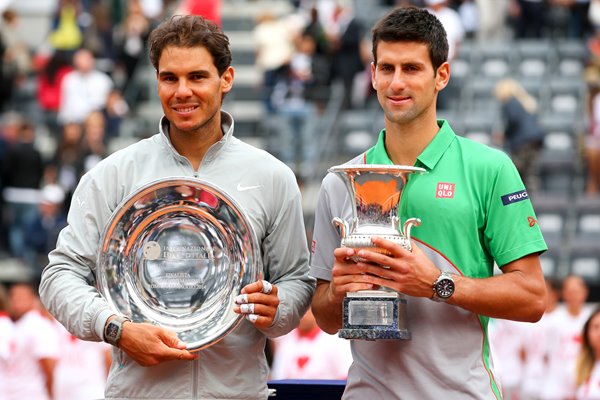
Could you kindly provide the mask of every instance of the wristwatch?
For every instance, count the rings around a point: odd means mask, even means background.
[[[114,346],[118,347],[118,342],[121,337],[124,322],[131,321],[129,318],[122,316],[117,316],[108,322],[104,330],[104,340],[108,343]]]
[[[431,299],[438,302],[444,302],[448,300],[453,294],[455,290],[455,286],[453,278],[451,274],[447,272],[441,272],[439,276],[433,284],[433,295]]]

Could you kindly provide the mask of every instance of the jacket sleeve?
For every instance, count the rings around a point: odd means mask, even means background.
[[[106,190],[101,190],[88,173],[81,180],[73,195],[68,217],[68,225],[60,233],[56,247],[49,255],[49,263],[43,271],[40,284],[40,298],[50,313],[74,335],[83,340],[101,341],[104,325],[109,316],[113,314],[108,304],[96,289],[96,260],[99,243],[105,224],[110,217],[112,210],[106,198]]]
[[[300,193],[291,169],[278,193],[274,193],[272,222],[261,245],[265,270],[265,279],[277,285],[280,303],[274,324],[269,328],[262,331],[269,337],[276,337],[286,334],[298,325],[300,319],[309,307],[315,288],[315,279],[309,276],[308,261],[309,256]]]

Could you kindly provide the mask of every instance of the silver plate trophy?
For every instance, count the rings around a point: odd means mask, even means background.
[[[223,338],[237,326],[243,317],[233,312],[234,300],[244,286],[261,278],[258,261],[260,257],[255,235],[247,217],[240,206],[222,190],[212,184],[197,179],[183,178],[169,178],[152,182],[142,187],[123,201],[112,215],[102,236],[97,260],[98,270],[98,288],[115,312],[127,316],[135,322],[144,322],[159,325],[175,332],[181,340],[188,344],[188,350],[195,351],[210,346]]]
[[[372,236],[379,236],[392,241],[411,251],[410,230],[413,225],[418,226],[421,221],[417,218],[408,218],[400,232],[398,211],[401,195],[410,174],[427,172],[422,168],[396,165],[364,165],[345,165],[332,167],[328,171],[337,174],[343,181],[352,201],[352,221],[346,221],[338,217],[334,218],[332,222],[341,229],[341,246],[387,253],[384,249],[376,248],[371,241]],[[388,288],[383,287],[378,290],[367,290],[347,293],[343,303],[343,324],[338,336],[348,339],[411,339],[406,313],[407,302],[404,295]]]

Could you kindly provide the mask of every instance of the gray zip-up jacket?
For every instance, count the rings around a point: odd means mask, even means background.
[[[68,217],[68,225],[60,234],[56,249],[50,253],[48,265],[43,272],[40,291],[43,304],[72,334],[84,340],[99,341],[103,339],[103,329],[108,317],[114,313],[96,288],[96,260],[102,233],[113,212],[122,200],[142,186],[157,179],[176,176],[195,177],[213,183],[228,193],[244,210],[250,219],[260,245],[264,278],[277,285],[280,302],[275,323],[263,332],[244,319],[237,328],[216,344],[200,351],[196,361],[170,361],[154,367],[141,367],[118,348],[113,348],[113,361],[106,388],[106,399],[266,399],[268,395],[267,385],[268,367],[264,352],[265,338],[283,335],[295,327],[308,307],[314,290],[314,279],[308,276],[308,251],[301,206],[301,197],[293,172],[274,157],[233,137],[234,119],[227,113],[222,111],[223,138],[208,150],[198,170],[194,170],[190,162],[173,148],[168,135],[169,121],[162,117],[159,133],[112,154],[83,176],[74,194]]]

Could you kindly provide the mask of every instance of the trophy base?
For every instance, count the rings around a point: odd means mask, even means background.
[[[396,292],[378,291],[360,291],[346,294],[343,305],[343,325],[338,334],[340,338],[351,339],[373,340],[384,339],[399,339],[406,340],[411,338],[411,333],[408,329],[406,314],[407,301]]]

